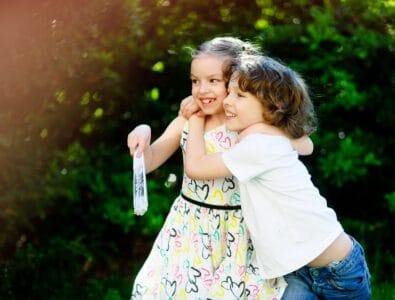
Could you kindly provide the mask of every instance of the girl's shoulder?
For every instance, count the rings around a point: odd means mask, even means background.
[[[220,124],[220,125],[210,128],[207,130],[205,130],[205,134],[207,134],[219,132],[227,132],[227,130],[225,124]]]
[[[204,132],[204,138],[206,145],[206,151],[211,154],[212,153],[220,152],[231,149],[236,144],[238,139],[238,135],[236,132],[228,130],[224,124],[220,125]],[[185,149],[188,133],[188,121],[186,121],[183,126],[180,146],[184,151]]]
[[[166,130],[166,131],[168,130],[172,132],[174,132],[180,135],[181,135],[182,132],[184,127],[187,122],[187,121],[184,117],[180,116],[177,116],[168,126]]]
[[[225,124],[221,124],[219,125],[204,131],[204,133],[205,135],[214,133],[219,132],[225,132],[230,135],[235,134],[237,135],[237,133],[227,130]],[[185,133],[189,132],[188,131],[189,125],[188,120],[184,119],[183,128],[182,128]]]
[[[174,125],[182,129],[185,125],[186,124],[188,123],[186,119],[182,116],[178,116],[170,123],[174,123]]]

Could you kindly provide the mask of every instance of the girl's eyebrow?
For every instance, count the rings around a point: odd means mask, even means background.
[[[222,79],[223,75],[222,73],[217,73],[219,74],[211,74],[207,76],[204,77],[210,78],[217,77],[221,77]],[[190,75],[191,79],[192,77],[199,78],[199,77],[191,73]]]
[[[224,75],[221,73],[217,73],[219,74],[212,74],[207,77],[221,77]]]

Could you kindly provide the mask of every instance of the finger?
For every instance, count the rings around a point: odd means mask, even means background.
[[[185,104],[184,106],[180,108],[179,113],[179,115],[185,117],[185,118],[189,118],[191,114],[190,111],[190,110],[188,106],[190,104]]]
[[[138,142],[136,138],[132,138],[129,145],[128,144],[130,153],[133,157],[136,148],[138,144]]]
[[[133,137],[132,132],[130,132],[127,137],[127,145],[129,148],[133,139]]]
[[[188,119],[192,116],[193,112],[189,107],[186,107],[183,112],[183,115]]]
[[[127,144],[128,148],[132,148],[131,147],[133,141],[133,137],[130,133],[127,138]]]
[[[191,103],[190,102],[186,104],[185,103],[184,109],[185,111],[189,111],[190,109]]]
[[[132,147],[129,147],[129,151],[131,156],[134,156],[135,151],[135,147],[134,146],[130,146]]]
[[[199,110],[199,106],[193,101],[194,102],[189,103],[188,108],[188,112],[192,114],[198,111]]]
[[[137,146],[137,154],[136,154],[138,158],[141,157],[141,156],[144,151],[145,146],[144,143],[139,143]]]
[[[201,110],[200,110],[196,113],[198,117],[204,118],[205,116],[204,112]]]
[[[182,111],[185,107],[185,105],[184,100],[183,100],[180,105],[179,111]]]
[[[181,109],[185,107],[189,102],[190,100],[189,101],[190,96],[185,98],[181,101],[180,107]]]
[[[197,101],[193,100],[191,104],[194,108],[199,109],[199,106]]]

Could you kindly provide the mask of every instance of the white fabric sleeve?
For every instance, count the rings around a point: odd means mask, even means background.
[[[283,137],[258,134],[256,134],[246,137],[239,143],[235,145],[232,149],[226,151],[221,155],[226,166],[237,179],[241,182],[247,181],[275,167],[281,158],[295,152],[292,148],[290,141]]]

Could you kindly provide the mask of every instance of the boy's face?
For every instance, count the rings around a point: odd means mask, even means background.
[[[257,98],[252,94],[248,92],[243,92],[239,89],[238,82],[238,77],[237,72],[231,76],[228,88],[228,95],[224,101],[224,107],[226,118],[225,124],[229,130],[240,132],[246,129],[254,124],[261,123],[265,123],[263,115],[263,106]]]
[[[227,92],[222,67],[227,57],[204,55],[197,57],[192,60],[191,67],[192,95],[202,111],[207,115],[219,114],[223,114],[223,99],[227,96]]]

